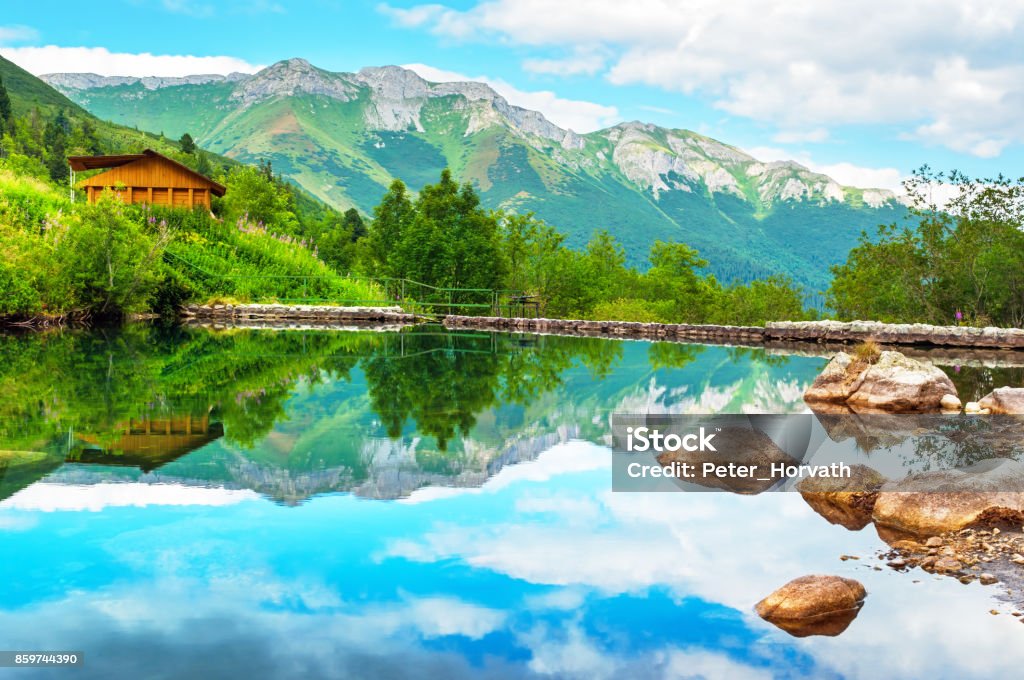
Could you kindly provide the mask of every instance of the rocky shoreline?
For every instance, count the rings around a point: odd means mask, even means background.
[[[812,343],[851,344],[870,339],[882,344],[891,345],[997,349],[1007,350],[1024,349],[1024,329],[984,328],[914,324],[888,324],[877,322],[839,322],[835,321],[771,322],[764,327],[679,324],[524,318],[485,317],[449,315],[442,321],[446,328],[472,329],[602,337],[691,341],[712,341],[724,344],[759,345],[778,343]]]

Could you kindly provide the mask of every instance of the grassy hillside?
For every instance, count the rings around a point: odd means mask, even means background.
[[[149,211],[141,206],[125,207],[113,200],[99,206],[71,203],[66,194],[48,182],[11,171],[6,160],[0,160],[0,248],[6,255],[0,266],[0,317],[29,317],[40,314],[81,314],[100,315],[159,310],[185,302],[225,296],[245,301],[258,301],[320,297],[340,302],[380,300],[383,294],[373,286],[342,277],[318,258],[312,245],[249,223],[225,223],[202,211],[173,210]]]

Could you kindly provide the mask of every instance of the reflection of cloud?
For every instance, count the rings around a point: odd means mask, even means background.
[[[540,454],[535,460],[502,467],[499,471],[479,488],[425,487],[415,490],[408,497],[395,501],[404,504],[416,504],[456,496],[471,494],[494,492],[520,482],[546,482],[557,476],[611,467],[610,452],[583,441],[571,441],[566,443],[557,445]]]
[[[1024,662],[1024,650],[1015,644],[1021,625],[1009,616],[991,617],[989,593],[977,587],[965,587],[951,579],[914,585],[908,575],[873,571],[871,557],[881,542],[870,532],[853,533],[822,521],[795,492],[740,497],[719,492],[667,493],[604,493],[595,498],[583,497],[571,486],[559,490],[547,485],[545,502],[525,501],[532,512],[529,516],[496,524],[488,522],[439,525],[420,540],[396,541],[389,546],[390,555],[420,562],[457,561],[533,584],[570,587],[576,593],[587,589],[606,595],[641,594],[651,589],[666,589],[680,599],[695,597],[743,612],[751,626],[763,630],[769,639],[797,645],[814,656],[820,665],[854,677],[980,675],[989,677],[1012,674],[1014,666]],[[758,620],[750,611],[754,603],[790,579],[809,573],[838,573],[864,581],[870,595],[858,620],[839,638],[811,638],[795,641]],[[746,671],[730,674],[730,660],[684,651],[669,667],[680,669],[689,664],[709,677],[748,677]],[[585,500],[597,505],[597,515],[582,529],[574,512],[563,511],[586,507]],[[561,657],[555,651],[544,652],[537,663],[555,666]],[[839,562],[841,553],[859,554],[862,561]]]
[[[150,677],[153,668],[161,668],[161,677],[188,677],[200,669],[203,678],[271,678],[406,677],[410,675],[447,678],[512,677],[501,665],[492,670],[486,660],[472,667],[459,653],[428,648],[422,641],[447,636],[463,636],[476,640],[504,625],[504,613],[451,597],[417,598],[358,607],[339,605],[324,609],[268,607],[239,589],[193,580],[173,579],[97,592],[73,592],[65,599],[44,602],[29,609],[0,610],[0,629],[4,630],[5,642],[19,648],[82,649],[89,659],[75,678]],[[278,584],[273,590],[292,588],[296,585]]]
[[[11,515],[5,514],[0,516],[0,531],[26,531],[35,527],[38,522],[34,517],[26,515]],[[4,507],[0,502],[0,508]]]
[[[47,512],[60,511],[99,511],[109,507],[184,506],[223,506],[260,498],[254,491],[187,486],[180,484],[108,483],[84,486],[66,485],[41,482],[25,488],[0,503],[0,509],[12,509]]]
[[[599,679],[612,677],[618,675],[618,666],[613,655],[607,654],[597,645],[597,641],[589,639],[578,625],[570,624],[563,630],[553,631],[550,626],[541,625],[521,636],[522,640],[531,651],[532,655],[528,665],[531,670],[542,675],[561,677],[583,677]]]
[[[770,680],[772,673],[765,669],[756,669],[730,658],[723,654],[701,649],[673,650],[668,654],[665,677],[682,679],[697,678],[704,680],[731,680],[737,678],[744,678],[744,680]]]

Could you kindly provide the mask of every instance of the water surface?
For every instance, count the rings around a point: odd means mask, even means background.
[[[993,617],[992,590],[924,574],[875,571],[874,552],[883,546],[871,527],[856,533],[825,522],[796,494],[612,494],[609,417],[615,411],[683,413],[804,411],[800,396],[825,360],[770,355],[760,350],[599,339],[446,332],[430,327],[402,333],[209,331],[139,327],[117,331],[0,337],[0,580],[0,648],[81,649],[87,658],[82,669],[18,671],[17,677],[292,677],[315,678],[480,677],[1011,677],[1024,661],[1023,626],[1005,612]],[[755,617],[755,602],[793,577],[820,571],[861,579],[870,593],[860,617],[838,638],[793,638]],[[1004,377],[970,369],[954,375],[964,394]]]

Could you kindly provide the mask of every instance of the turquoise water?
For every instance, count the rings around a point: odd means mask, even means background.
[[[0,444],[4,461],[0,504],[0,649],[82,650],[86,663],[79,669],[6,671],[12,677],[164,678],[761,677],[1014,677],[1024,659],[1023,627],[993,598],[994,590],[913,572],[875,571],[874,553],[883,546],[871,527],[854,533],[821,519],[797,494],[612,494],[607,439],[611,412],[802,412],[801,392],[823,364],[822,359],[774,356],[754,350],[551,337],[448,333],[430,328],[407,333],[199,331],[138,328],[117,332],[0,338]],[[870,591],[864,610],[839,637],[793,638],[753,615],[753,604],[792,577],[829,572],[859,578]]]

